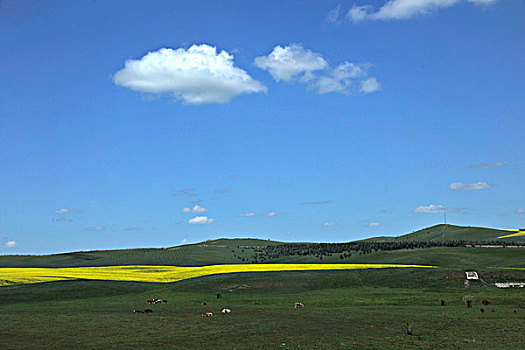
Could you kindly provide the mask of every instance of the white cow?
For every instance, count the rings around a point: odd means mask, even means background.
[[[227,308],[225,308],[221,310],[221,313],[224,314],[230,314],[231,312],[231,310]]]

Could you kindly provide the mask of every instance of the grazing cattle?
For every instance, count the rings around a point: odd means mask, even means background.
[[[151,304],[155,302],[155,299],[148,299],[147,302],[149,304]]]
[[[206,313],[202,313],[201,316],[204,317],[212,317],[213,315],[213,313],[211,312],[204,312]]]
[[[165,303],[167,303],[167,299],[165,299],[161,300]]]
[[[153,313],[153,310],[151,309],[146,309],[145,308],[144,313]]]
[[[163,303],[162,302],[162,300],[160,299],[155,299],[154,303],[157,304]]]
[[[143,313],[143,311],[134,309],[133,312],[134,313]]]
[[[299,302],[297,302],[294,304],[295,308],[303,308],[304,306],[305,305]]]
[[[480,310],[481,313],[484,313],[485,311],[482,307]]]
[[[224,314],[230,314],[231,312],[231,310],[226,308],[225,308],[221,310],[221,313]]]
[[[208,304],[206,302],[202,302],[202,303],[200,304],[204,306]]]

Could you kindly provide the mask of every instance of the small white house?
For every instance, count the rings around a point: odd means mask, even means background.
[[[473,271],[465,271],[467,280],[478,280],[479,278],[477,272]]]

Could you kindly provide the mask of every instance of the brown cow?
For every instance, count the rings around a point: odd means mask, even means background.
[[[202,313],[201,316],[204,317],[212,317],[213,315],[213,313],[211,312],[204,312],[206,313]]]
[[[299,302],[296,302],[295,304],[295,308],[303,308],[304,306],[305,305]]]

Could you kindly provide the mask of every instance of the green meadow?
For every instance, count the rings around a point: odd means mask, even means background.
[[[525,348],[522,337],[525,327],[525,288],[498,289],[493,282],[525,282],[525,248],[495,248],[437,247],[405,250],[379,251],[366,254],[355,253],[343,259],[335,255],[323,257],[322,262],[348,262],[433,264],[441,267],[434,269],[405,269],[248,273],[209,276],[165,284],[78,280],[72,281],[0,287],[0,333],[2,348],[13,349],[305,349],[516,349]],[[215,240],[198,244],[162,249],[146,249],[73,253],[48,256],[0,256],[0,266],[90,266],[118,264],[195,264],[229,263],[243,257],[249,259],[254,250],[264,245],[279,243],[257,240]],[[474,269],[479,273],[481,279],[465,285],[465,270]],[[319,262],[319,258],[314,256],[279,258],[291,262]],[[168,299],[167,303],[152,305],[145,303],[150,298]],[[467,308],[462,300],[467,295],[473,297],[472,308]],[[154,312],[146,314],[132,312],[149,308]],[[294,309],[294,302],[304,303],[304,309]],[[221,308],[231,308],[231,314],[221,315]],[[214,317],[201,317],[202,312],[212,312]]]

